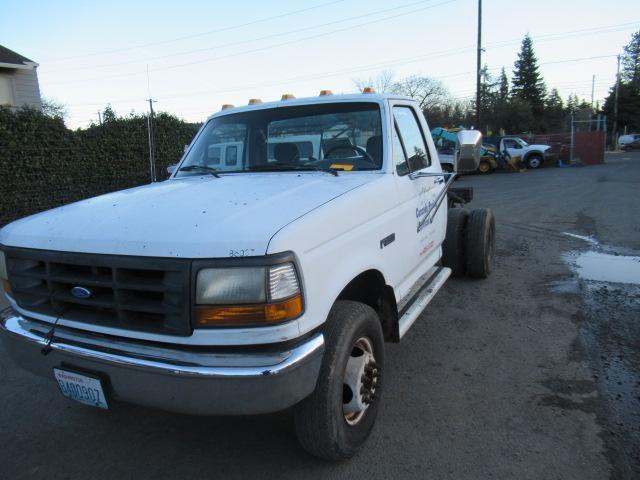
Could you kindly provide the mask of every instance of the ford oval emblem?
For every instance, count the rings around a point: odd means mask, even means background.
[[[80,286],[76,286],[71,289],[71,294],[75,297],[79,299],[86,299],[91,297],[92,295],[92,291],[84,287]]]

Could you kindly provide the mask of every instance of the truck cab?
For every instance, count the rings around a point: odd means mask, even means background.
[[[324,91],[321,96],[229,107],[211,116],[198,132],[168,180],[88,199],[18,220],[0,229],[0,278],[12,310],[0,322],[2,340],[18,365],[57,382],[62,394],[84,404],[107,409],[112,401],[125,401],[171,411],[203,415],[241,415],[273,412],[293,407],[297,437],[313,455],[330,459],[349,458],[363,445],[375,422],[384,378],[384,342],[399,342],[451,274],[486,277],[493,266],[495,227],[491,211],[450,208],[470,200],[471,194],[449,188],[456,174],[443,172],[425,118],[413,99],[372,93],[336,96]],[[480,134],[466,131],[456,154],[457,171],[474,171],[479,164]]]

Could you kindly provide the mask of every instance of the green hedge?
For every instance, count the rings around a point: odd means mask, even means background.
[[[150,183],[147,122],[146,116],[117,117],[105,114],[105,121],[100,125],[93,125],[86,129],[73,131],[66,128],[62,119],[49,117],[37,111],[28,109],[13,110],[0,106],[0,168],[2,173],[0,193],[0,226],[24,216],[71,202],[109,192],[140,185]],[[154,118],[157,179],[166,178],[166,167],[180,159],[185,144],[189,143],[200,126],[184,122],[171,115],[160,113]]]

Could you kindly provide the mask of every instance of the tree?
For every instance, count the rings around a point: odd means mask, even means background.
[[[66,117],[67,113],[66,107],[61,103],[57,102],[52,99],[46,98],[42,98],[42,113],[50,118],[54,118],[62,120]]]
[[[534,117],[534,123],[529,127],[542,130],[545,129],[543,118],[546,94],[546,88],[538,67],[538,61],[534,53],[532,40],[527,33],[523,39],[520,52],[514,66],[512,85],[512,97],[523,101],[529,104]]]
[[[117,116],[115,112],[112,108],[110,104],[108,104],[105,108],[102,114],[102,122],[104,123],[113,122],[117,120]]]
[[[631,83],[621,82],[619,90],[618,107],[618,132],[623,131],[625,126],[630,131],[635,131],[640,130],[640,90],[632,85]],[[608,124],[608,129],[612,129],[612,122],[614,118],[615,85],[610,88],[609,94],[605,100],[603,107],[603,113],[607,115]]]
[[[545,118],[549,131],[563,131],[566,127],[566,121],[567,113],[565,109],[563,101],[557,89],[553,88],[546,100],[545,111]]]
[[[531,126],[534,122],[534,116],[530,104],[527,102],[518,98],[512,98],[505,104],[505,108],[502,114],[503,121],[501,124],[507,134],[526,133],[531,132]]]
[[[509,83],[507,75],[504,67],[502,67],[500,75],[498,81],[498,99],[502,101],[507,101],[509,94]]]
[[[575,113],[578,109],[580,104],[580,100],[576,94],[570,94],[567,99],[567,104],[566,108],[569,114],[570,113]]]
[[[624,127],[633,131],[640,129],[640,30],[632,35],[631,41],[625,46],[621,58],[622,68],[618,96],[618,129],[623,131]],[[615,83],[610,89],[609,94],[605,100],[602,110],[606,115],[609,123],[608,128],[612,128],[612,124],[614,119],[615,87]]]
[[[448,96],[448,91],[442,82],[429,77],[415,76],[409,76],[393,84],[390,90],[393,93],[407,96],[417,101],[421,110],[427,111],[438,106],[442,106]]]
[[[624,52],[621,57],[622,65],[622,70],[621,74],[622,80],[630,84],[640,90],[640,31],[633,33],[631,40],[624,48]]]
[[[480,124],[475,127],[483,131],[488,132],[489,127],[495,123],[497,93],[496,88],[498,83],[491,75],[486,64],[480,71]]]
[[[352,80],[359,91],[362,92],[365,87],[373,87],[378,93],[386,93],[390,92],[394,84],[393,79],[394,73],[389,70],[384,70],[374,77],[370,77],[366,79],[358,78]]]

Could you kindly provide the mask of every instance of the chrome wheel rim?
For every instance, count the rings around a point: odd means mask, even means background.
[[[376,391],[379,387],[379,367],[375,361],[375,357],[371,340],[367,337],[360,337],[354,343],[344,372],[343,389],[343,413],[346,423],[352,426],[360,422],[376,397]]]

